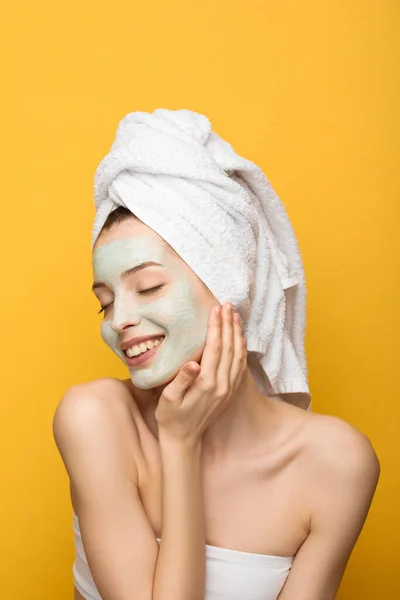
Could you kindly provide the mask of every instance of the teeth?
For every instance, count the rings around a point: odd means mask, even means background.
[[[137,356],[147,351],[160,344],[163,338],[161,338],[163,337],[155,339],[146,341],[127,349],[126,353],[128,357],[132,357]]]

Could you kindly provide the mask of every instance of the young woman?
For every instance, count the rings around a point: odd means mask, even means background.
[[[247,352],[241,324],[226,302],[222,307],[201,280],[155,231],[143,223],[124,207],[111,212],[93,248],[94,291],[103,311],[102,338],[130,369],[130,379],[105,378],[71,387],[62,399],[54,416],[54,436],[69,476],[74,518],[76,560],[74,564],[75,600],[307,600],[333,600],[350,556],[366,518],[379,476],[379,462],[368,438],[349,424],[333,416],[316,414],[259,392],[247,365]]]

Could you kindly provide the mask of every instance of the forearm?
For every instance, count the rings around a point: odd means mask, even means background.
[[[191,446],[184,445],[166,440],[160,435],[160,444],[163,482],[162,487],[162,539],[158,556],[153,587],[153,600],[204,600],[205,592],[205,576],[206,564],[204,514],[201,480],[201,441]]]

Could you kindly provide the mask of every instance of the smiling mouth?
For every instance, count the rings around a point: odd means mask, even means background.
[[[144,365],[149,363],[158,351],[164,340],[164,337],[161,342],[157,345],[150,349],[147,349],[146,351],[139,354],[137,356],[131,357],[125,354],[125,360],[126,364],[130,367],[135,367],[143,364]]]
[[[122,350],[127,359],[133,359],[138,358],[147,354],[147,353],[161,345],[165,338],[165,336],[160,336],[159,338],[155,338],[157,339],[159,343],[151,348],[148,348],[144,351],[132,356],[127,355],[127,350],[130,350],[130,348]]]

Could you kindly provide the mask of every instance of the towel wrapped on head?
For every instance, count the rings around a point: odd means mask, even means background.
[[[232,146],[213,131],[209,119],[204,115],[188,110],[157,109],[152,113],[138,111],[128,114],[120,121],[114,143],[96,170],[94,192],[96,213],[92,233],[93,246],[110,212],[121,205],[128,209],[166,241],[210,290],[221,305],[229,301],[241,317],[247,342],[248,366],[261,393],[310,409],[311,399],[307,376],[308,372],[304,346],[306,314],[306,290],[303,264],[296,238],[284,206],[259,167],[236,153]]]

